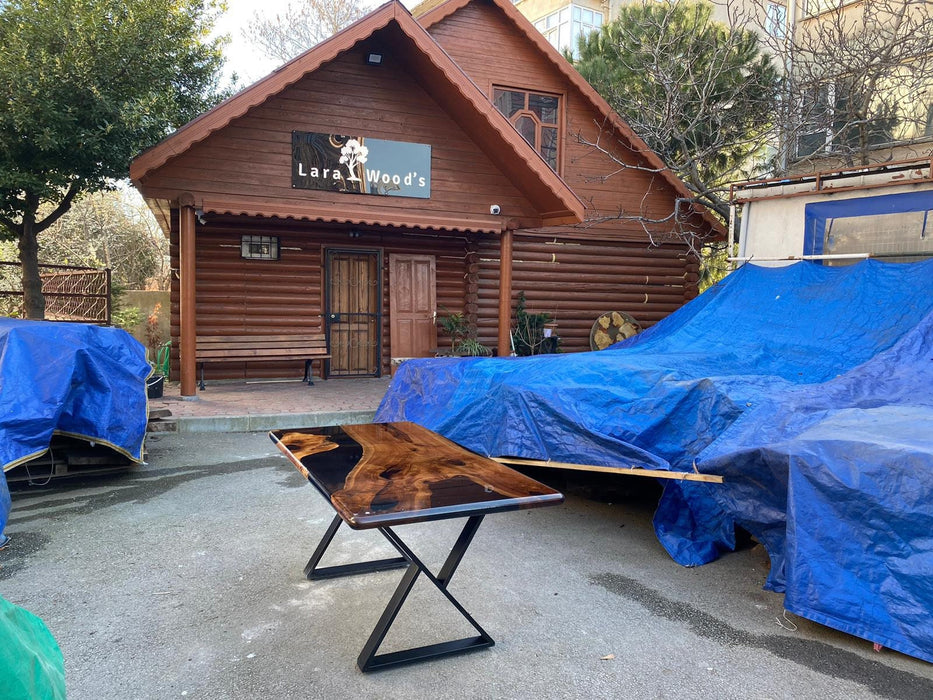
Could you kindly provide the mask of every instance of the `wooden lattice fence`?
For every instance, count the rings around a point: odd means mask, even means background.
[[[45,319],[51,321],[71,321],[111,325],[111,270],[73,266],[40,264],[40,277],[46,304]],[[0,316],[23,317],[23,297],[20,263],[0,262]]]

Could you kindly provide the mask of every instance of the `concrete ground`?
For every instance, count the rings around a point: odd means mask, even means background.
[[[746,548],[699,569],[678,567],[659,546],[650,527],[656,494],[649,480],[579,475],[566,482],[555,472],[534,472],[569,494],[563,506],[487,516],[449,589],[497,641],[495,647],[456,657],[363,675],[355,666],[356,657],[402,574],[397,571],[326,581],[307,582],[301,571],[332,515],[330,508],[278,453],[264,433],[180,432],[150,435],[148,464],[124,473],[14,492],[9,526],[12,546],[0,552],[0,593],[43,618],[63,648],[70,699],[189,698],[668,698],[933,698],[933,666],[783,613],[782,596],[763,591],[767,560],[760,548]],[[382,650],[469,634],[442,595],[420,580]],[[439,562],[456,537],[458,521],[400,527],[403,537],[430,562]],[[340,530],[329,563],[390,553],[378,533]]]

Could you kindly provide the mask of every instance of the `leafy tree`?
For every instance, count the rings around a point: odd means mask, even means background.
[[[267,56],[284,63],[314,46],[365,15],[369,11],[366,0],[300,0],[294,4],[289,3],[284,12],[268,19],[259,13],[254,13],[250,26],[243,32],[243,36]]]
[[[111,188],[114,180],[127,176],[130,159],[215,103],[220,97],[218,84],[224,38],[208,39],[218,8],[214,0],[6,0],[0,4],[0,186],[0,236],[18,241],[26,315],[30,318],[44,318],[44,303],[38,271],[39,235],[61,218],[81,193]]]
[[[644,0],[621,7],[618,17],[579,42],[579,58],[572,60],[576,68],[696,195],[695,199],[728,220],[728,204],[723,190],[728,182],[741,179],[750,160],[761,153],[773,132],[774,110],[781,82],[779,73],[761,47],[755,31],[733,28],[712,20],[712,6],[708,3],[683,0]],[[611,148],[592,143],[611,156]],[[633,167],[616,159],[621,167]]]
[[[43,256],[46,263],[110,268],[114,289],[145,289],[153,285],[165,289],[169,283],[164,256],[167,252],[167,242],[153,216],[143,204],[136,204],[128,199],[124,191],[116,190],[80,195],[69,211],[43,233]]]

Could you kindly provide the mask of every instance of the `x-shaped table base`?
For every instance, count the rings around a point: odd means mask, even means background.
[[[459,565],[483,519],[483,515],[470,516],[445,561],[438,575],[434,575],[390,526],[377,528],[402,556],[398,557],[329,567],[317,567],[343,520],[338,514],[332,522],[304,570],[306,577],[312,580],[339,577],[403,567],[407,569],[359,656],[357,664],[361,671],[366,672],[392,666],[406,664],[493,646],[494,641],[446,588]],[[376,653],[418,578],[422,572],[453,605],[478,633],[477,636],[422,646],[384,654]]]

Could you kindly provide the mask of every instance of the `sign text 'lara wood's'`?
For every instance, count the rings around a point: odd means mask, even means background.
[[[340,135],[292,131],[292,187],[297,188],[340,192],[423,198],[430,198],[431,145]]]

